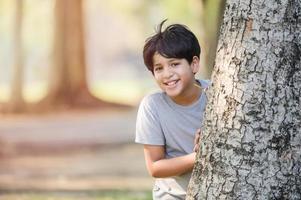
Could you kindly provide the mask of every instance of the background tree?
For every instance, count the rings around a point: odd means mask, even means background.
[[[211,73],[212,73],[214,62],[216,54],[216,50],[218,38],[219,30],[222,20],[225,4],[225,0],[201,0],[201,21],[202,31],[200,41],[202,47],[201,60],[201,66],[202,64],[201,70],[203,70],[202,75],[206,77],[206,78],[210,78]]]
[[[229,0],[227,2],[217,50],[216,62],[212,78],[213,84],[208,91],[208,104],[206,108],[199,152],[188,191],[187,199],[301,199],[301,103],[301,2],[297,0],[279,0],[274,2],[259,0]]]
[[[14,3],[15,7],[14,14],[14,18],[13,41],[12,39],[13,45],[13,66],[11,94],[9,106],[9,110],[12,112],[20,112],[24,110],[25,104],[22,94],[23,72],[23,57],[22,32],[22,28],[23,6],[23,0],[15,0]]]
[[[49,91],[47,97],[43,101],[53,105],[69,105],[67,106],[92,105],[102,103],[101,101],[90,94],[87,83],[87,79],[85,57],[84,31],[83,16],[82,0],[57,0],[55,4],[55,27],[54,36],[53,59],[53,65],[50,71]]]

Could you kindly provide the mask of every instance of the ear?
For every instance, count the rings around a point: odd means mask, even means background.
[[[196,74],[199,70],[200,64],[199,66],[200,61],[198,57],[196,56],[194,56],[191,63],[191,68],[193,73]]]

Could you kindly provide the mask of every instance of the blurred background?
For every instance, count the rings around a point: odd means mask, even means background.
[[[209,79],[214,61],[218,33],[225,2],[221,0],[109,0],[0,0],[0,199],[147,199],[151,199],[152,180],[147,173],[145,167],[142,146],[134,144],[136,112],[140,101],[144,95],[158,89],[151,74],[143,64],[142,51],[145,39],[154,33],[157,25],[164,19],[168,19],[165,26],[174,23],[186,24],[198,38],[202,47],[201,60],[201,70],[197,77],[203,79]]]

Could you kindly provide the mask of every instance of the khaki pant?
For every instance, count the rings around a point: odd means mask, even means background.
[[[187,187],[189,182],[190,177],[191,173],[185,175],[177,177],[165,178],[160,178],[156,179],[155,184],[153,188],[153,199],[156,200],[185,200]]]

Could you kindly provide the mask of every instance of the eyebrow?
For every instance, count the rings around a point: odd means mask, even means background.
[[[153,67],[159,66],[163,66],[159,63],[157,63],[153,65],[155,66]]]
[[[168,62],[168,63],[177,62],[181,62],[181,59],[175,58],[171,58]]]
[[[168,63],[172,62],[176,62],[174,61],[179,62],[180,62],[180,59],[176,58],[169,58],[168,62],[167,60]],[[163,65],[160,63],[156,63],[153,65],[154,67],[161,66]]]

